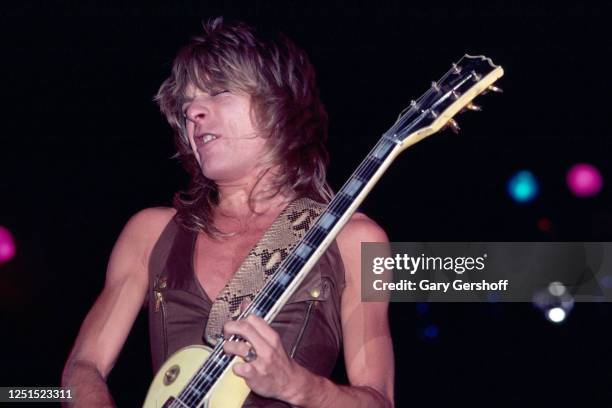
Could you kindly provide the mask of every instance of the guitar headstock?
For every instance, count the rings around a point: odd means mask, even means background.
[[[451,69],[437,81],[432,83],[430,88],[419,99],[414,101],[402,112],[394,125],[385,133],[386,137],[394,140],[401,146],[402,150],[447,126],[456,132],[460,129],[453,117],[464,109],[475,110],[477,111],[481,109],[471,102],[479,95],[488,91],[501,92],[494,84],[504,73],[502,67],[494,65],[490,59],[483,56],[471,56],[466,54],[461,60],[453,64]]]

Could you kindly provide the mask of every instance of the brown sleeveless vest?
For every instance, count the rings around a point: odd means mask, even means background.
[[[176,351],[186,346],[197,344],[205,344],[204,333],[212,302],[197,280],[193,266],[194,253],[197,234],[180,226],[175,215],[162,233],[151,254],[149,264],[149,290],[148,294],[149,324],[153,368],[156,373],[165,360]],[[342,334],[340,314],[341,295],[345,284],[344,269],[338,248],[334,241],[279,313],[271,325],[279,334],[287,353],[301,365],[318,375],[329,377],[335,365],[342,343]],[[289,404],[276,400],[264,398],[252,392],[242,407],[290,408]]]

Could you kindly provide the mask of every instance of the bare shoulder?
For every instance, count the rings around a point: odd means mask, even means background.
[[[348,284],[360,282],[361,264],[361,242],[388,242],[388,238],[383,228],[374,221],[363,213],[355,213],[346,224],[338,235],[336,239],[345,270],[345,277]]]
[[[388,238],[383,228],[380,226],[373,220],[363,213],[357,212],[350,219],[338,235],[337,241],[341,251],[343,251],[343,248],[349,249],[361,246],[361,242],[387,242]]]
[[[146,236],[147,235],[159,235],[171,219],[176,213],[175,208],[165,207],[150,207],[139,211],[132,216],[126,225],[126,228],[140,235]]]
[[[108,268],[107,274],[109,278],[118,278],[127,276],[134,273],[145,278],[147,273],[147,268],[149,256],[154,245],[167,225],[176,212],[176,209],[165,207],[154,207],[141,210],[135,214],[129,219],[118,238],[111,255]]]
[[[159,238],[164,229],[176,213],[175,208],[165,207],[151,207],[139,211],[130,218],[121,234],[120,238],[127,238],[131,245],[140,245],[142,255],[147,259],[150,251]]]

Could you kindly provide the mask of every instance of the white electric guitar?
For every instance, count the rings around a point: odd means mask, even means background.
[[[459,129],[453,117],[463,109],[480,110],[471,100],[485,91],[501,91],[493,83],[503,75],[502,67],[496,66],[487,57],[465,55],[438,81],[433,83],[429,89],[402,112],[394,125],[385,132],[293,251],[283,262],[238,319],[254,314],[270,323],[287,301],[391,163],[403,150],[448,126],[455,131]],[[233,337],[219,341],[213,349],[198,345],[190,346],[176,352],[162,366],[152,382],[144,404],[144,408],[240,408],[250,391],[243,379],[233,374],[232,365],[243,360],[239,357],[223,353],[223,342],[237,340]]]

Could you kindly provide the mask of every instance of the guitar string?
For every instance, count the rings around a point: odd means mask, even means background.
[[[379,140],[377,144],[372,148],[366,157],[339,191],[337,196],[341,198],[341,193],[350,181],[354,179],[356,175],[362,175],[380,167],[380,166],[388,156],[394,148],[392,142],[388,140],[391,138],[387,135],[396,131],[405,124],[408,119],[412,117],[409,113],[410,108],[405,115],[401,116]],[[214,363],[216,367],[210,368],[213,358],[217,360],[220,354],[224,354],[223,359],[231,359],[231,357],[222,352],[222,346],[225,341],[225,339],[216,346],[207,359],[205,363],[191,380],[183,391],[194,386],[199,387],[201,383],[206,381],[206,377],[209,377],[223,371],[227,367],[219,367],[218,363]],[[276,302],[275,300],[270,300],[269,297],[274,297],[286,290],[286,288],[279,287],[278,281],[271,290],[266,291],[265,288],[260,293],[264,294],[260,296],[258,294],[253,301],[237,319],[243,318],[251,314],[256,305],[260,309],[268,309],[273,307]],[[295,257],[288,259],[287,265],[283,266],[286,274],[290,270],[306,262],[312,254],[305,260]],[[389,143],[385,148],[391,147],[389,150],[384,152],[384,159],[378,160],[371,155],[383,142]],[[350,196],[347,195],[338,201],[342,204],[337,205],[333,209],[334,199],[330,203],[330,204],[323,213],[331,213],[335,215],[333,211],[346,204],[340,201],[349,199],[348,208],[354,200],[350,200]],[[315,228],[311,238],[307,233],[298,245],[310,238],[314,241],[320,239],[322,235],[327,235],[327,233],[321,231],[321,229]],[[439,92],[429,88],[421,97],[417,99],[417,104],[421,102],[432,94]],[[203,393],[199,392],[184,402],[188,403],[197,402]],[[278,269],[274,274],[270,282],[275,282],[278,275],[281,269],[281,264]],[[438,82],[443,82],[453,71],[451,68]],[[412,122],[416,122],[426,112],[422,112],[421,115],[417,116]],[[207,374],[204,378],[198,379],[196,378],[205,373]],[[258,301],[256,297],[262,297],[263,301]],[[372,163],[372,159],[379,161],[379,163]],[[295,280],[295,276],[291,276],[291,281]],[[206,368],[206,364],[209,361],[211,362]],[[373,173],[365,177],[370,178]],[[412,113],[418,112],[416,108]],[[362,191],[363,187],[357,191]],[[229,340],[232,340],[233,335]]]

